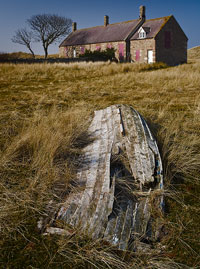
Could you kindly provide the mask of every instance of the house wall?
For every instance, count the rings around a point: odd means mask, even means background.
[[[72,46],[60,47],[59,50],[59,55],[60,57],[69,58],[74,58],[74,48],[76,52],[76,57],[79,57],[80,54],[83,54],[86,49],[89,50],[94,51],[99,49],[102,51],[106,50],[106,48],[114,48],[115,50],[115,55],[116,59],[122,62],[126,60],[126,43],[125,41],[121,41],[119,42],[115,42],[101,43],[82,45]]]
[[[156,61],[160,62],[164,62],[168,64],[169,65],[175,65],[188,62],[187,61],[187,38],[184,33],[183,31],[173,16],[170,19],[157,35],[156,38]],[[170,38],[169,43],[166,47],[166,32],[170,33]]]
[[[130,48],[131,60],[133,62],[143,63],[147,63],[148,61],[148,50],[153,50],[153,62],[157,61],[156,60],[156,56],[155,41],[154,39],[140,39],[136,40],[131,40]]]
[[[116,42],[100,43],[93,44],[72,46],[60,47],[60,57],[72,58],[77,57],[81,54],[87,49],[88,50],[94,51],[99,49],[104,50],[108,47],[116,49],[115,55],[116,59],[122,62],[131,60],[132,62],[147,63],[148,61],[148,50],[153,50],[153,55],[152,62],[163,62],[169,65],[175,65],[187,62],[187,38],[179,25],[173,16],[172,16],[164,26],[163,26],[155,37],[156,38],[150,38],[133,40],[125,42],[125,41]],[[74,48],[76,53],[74,54]]]

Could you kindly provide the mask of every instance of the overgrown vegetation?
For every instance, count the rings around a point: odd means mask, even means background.
[[[79,58],[86,58],[91,61],[109,61],[107,60],[113,61],[117,61],[115,57],[115,49],[113,48],[107,48],[107,49],[102,51],[100,50],[91,51],[86,49],[86,51],[82,54],[80,54]]]
[[[199,192],[200,188],[199,174],[200,166],[200,98],[199,88],[200,82],[200,60],[193,61],[187,64],[175,67],[158,69],[158,64],[148,65],[105,63],[49,64],[20,65],[0,64],[0,174],[1,178],[0,187],[0,226],[0,267],[5,268],[186,268],[198,268],[200,264],[199,226],[200,204]],[[155,251],[147,253],[121,253],[101,240],[94,241],[87,235],[62,223],[56,224],[66,230],[66,235],[62,236],[50,235],[44,236],[37,231],[37,221],[47,214],[46,209],[54,210],[62,200],[73,180],[77,164],[76,159],[87,140],[86,132],[89,118],[93,111],[117,103],[132,105],[136,109],[147,119],[157,139],[164,166],[166,213],[160,220],[164,225],[162,242],[155,243]]]

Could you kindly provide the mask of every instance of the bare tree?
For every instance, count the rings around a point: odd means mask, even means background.
[[[35,57],[35,55],[31,47],[31,43],[33,39],[33,33],[27,30],[26,28],[24,28],[17,30],[15,33],[15,34],[11,40],[13,41],[11,42],[17,43],[23,45],[27,47],[31,53],[34,59]]]
[[[49,45],[58,41],[64,36],[65,36],[70,33],[72,21],[71,19],[63,17],[53,14],[54,15],[48,14],[43,14],[39,15],[35,15],[33,16],[29,19],[27,21],[30,27],[33,32],[34,38],[36,42],[42,42],[42,45],[44,49],[45,54],[45,58],[47,58],[48,54],[48,49]]]

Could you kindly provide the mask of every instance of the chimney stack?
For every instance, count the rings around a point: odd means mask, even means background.
[[[72,24],[72,30],[74,33],[77,29],[77,24],[78,23],[74,22]]]
[[[145,6],[140,6],[140,14],[139,18],[142,19],[144,19],[144,21],[146,17],[145,12]]]
[[[104,18],[104,26],[107,26],[109,23],[109,16],[105,15]]]

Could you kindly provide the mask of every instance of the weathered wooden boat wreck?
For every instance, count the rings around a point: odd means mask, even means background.
[[[77,173],[76,187],[67,197],[49,223],[45,232],[54,233],[58,233],[63,232],[55,226],[56,220],[64,220],[69,226],[78,227],[84,232],[88,233],[94,238],[102,238],[113,245],[122,250],[129,249],[136,250],[136,242],[148,244],[156,239],[158,232],[157,221],[152,215],[152,208],[158,210],[162,211],[163,201],[163,187],[162,164],[158,148],[146,122],[138,112],[131,107],[126,105],[114,105],[102,110],[95,111],[94,116],[90,125],[88,132],[92,140],[84,149],[80,161],[81,165]],[[41,221],[38,226],[42,227]]]

